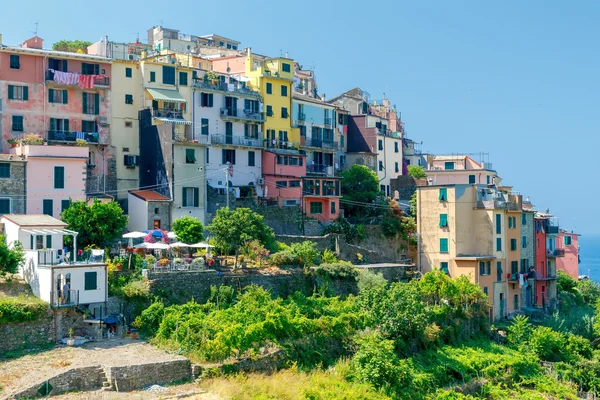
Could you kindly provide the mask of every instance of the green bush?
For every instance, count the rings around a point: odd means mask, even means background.
[[[340,261],[340,262],[329,264],[322,264],[315,268],[314,269],[314,273],[318,276],[323,278],[336,279],[355,279],[358,275],[358,271],[356,267],[352,264],[348,262]]]
[[[40,318],[48,309],[48,304],[38,298],[31,296],[20,296],[18,297],[0,297],[0,323],[14,323],[19,322],[34,321]]]
[[[379,389],[385,387],[395,386],[398,381],[407,379],[406,374],[400,366],[400,360],[394,351],[394,342],[391,340],[387,340],[378,332],[364,334],[356,339],[358,349],[352,359],[351,365],[355,376],[359,382],[371,384],[374,388]]]
[[[532,330],[529,340],[529,345],[532,351],[541,359],[547,361],[562,361],[565,357],[566,344],[567,342],[564,335],[549,328],[544,326],[538,326]]]
[[[576,335],[568,335],[567,340],[566,351],[570,354],[573,359],[578,359],[581,357],[591,359],[593,354],[593,350],[590,341],[583,337]]]
[[[326,248],[323,252],[323,254],[320,261],[322,263],[335,263],[339,262],[339,261],[336,256],[333,252],[327,249]]]
[[[139,329],[141,334],[148,336],[154,336],[157,332],[160,326],[164,313],[165,307],[163,303],[159,301],[155,301],[138,316],[134,321],[133,326]]]
[[[508,334],[507,336],[509,343],[517,347],[521,347],[527,344],[529,340],[531,333],[531,327],[528,317],[526,317],[518,314],[514,319],[511,325],[508,329]]]
[[[294,254],[289,251],[280,251],[280,252],[269,255],[268,261],[270,265],[283,266],[295,266],[300,265],[300,261],[298,256]]]
[[[368,269],[360,269],[357,276],[358,286],[359,292],[362,293],[372,289],[378,286],[383,286],[387,285],[387,281],[381,273],[376,273]]]
[[[295,254],[299,259],[301,264],[307,267],[312,266],[316,264],[319,258],[320,254],[315,243],[310,241],[304,241],[300,243],[293,243],[290,248],[291,253]]]
[[[134,279],[129,282],[123,286],[121,290],[123,295],[126,299],[133,300],[142,300],[150,298],[150,292],[145,280],[141,279]]]

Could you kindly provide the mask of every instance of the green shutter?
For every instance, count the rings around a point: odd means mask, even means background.
[[[69,125],[69,121],[68,119],[64,119],[63,122],[64,131],[66,132],[70,132]]]
[[[63,66],[62,70],[63,72],[67,72],[68,70],[68,60],[62,60],[62,68]]]
[[[55,121],[57,121],[53,118],[50,118],[50,131],[53,132],[56,130],[56,125]]]
[[[8,85],[8,99],[14,99],[14,86],[12,85]]]
[[[82,95],[82,105],[84,115],[86,112],[87,114],[87,93],[83,92]]]
[[[70,200],[61,200],[61,213],[70,206]]]
[[[62,103],[64,104],[68,104],[68,89],[67,91],[66,89],[62,91],[63,93]]]
[[[53,103],[54,101],[54,89],[50,89],[52,88],[48,89],[48,101],[49,103]]]
[[[99,94],[97,93],[94,94],[95,102],[95,109],[94,111],[95,115],[99,115],[99,106],[100,108],[99,101]]]
[[[96,290],[97,288],[97,272],[85,272],[84,279],[84,290]]]
[[[187,207],[186,196],[186,188],[184,187],[182,187],[182,207]]]
[[[447,216],[448,218],[447,214],[440,214],[440,221],[439,223],[440,227],[447,227],[448,225],[448,221]]]
[[[52,235],[46,235],[46,248],[51,249],[52,247]]]
[[[34,235],[30,235],[30,249],[33,250],[34,248],[34,244],[33,246],[34,240]]]
[[[28,100],[28,86],[23,86],[23,98],[21,99],[25,100]]]
[[[195,188],[193,189],[194,193],[194,207],[199,207],[199,188]]]
[[[446,238],[440,238],[440,252],[442,253],[446,253],[449,251],[448,248],[448,239]]]
[[[213,107],[213,95],[211,92],[208,96],[208,107]]]
[[[439,191],[439,195],[438,199],[441,201],[447,201],[447,189],[445,188],[440,188]]]
[[[64,189],[65,185],[64,184],[64,167],[59,166],[55,166],[54,169],[54,188],[57,189]]]

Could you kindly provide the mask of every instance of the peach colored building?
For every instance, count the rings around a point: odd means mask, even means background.
[[[556,267],[557,269],[565,272],[574,279],[578,279],[579,275],[579,246],[578,241],[580,235],[572,232],[571,233],[561,229],[557,236],[556,245],[556,251],[563,257],[556,257]]]
[[[27,193],[26,206],[28,214],[45,214],[59,219],[62,211],[69,206],[70,201],[86,200],[86,163],[88,159],[88,147],[75,146],[41,145],[24,145],[11,149],[12,153],[22,157],[27,161],[26,168],[26,189]]]
[[[495,185],[500,184],[501,179],[492,168],[491,164],[483,162],[477,162],[470,157],[465,155],[437,155],[429,157],[426,172],[428,181],[434,185],[459,184],[472,184]]]
[[[37,36],[26,41],[20,47],[0,46],[0,101],[1,105],[0,122],[0,151],[7,152],[9,147],[8,140],[17,139],[28,133],[38,134],[50,144],[72,145],[85,144],[86,156],[89,160],[87,192],[105,192],[113,189],[111,182],[117,178],[108,173],[110,162],[115,163],[109,145],[109,132],[111,101],[110,79],[111,75],[111,60],[104,57],[48,50],[43,50],[43,40]]]

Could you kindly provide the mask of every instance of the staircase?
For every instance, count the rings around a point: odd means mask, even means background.
[[[111,383],[109,378],[106,376],[106,372],[103,367],[99,367],[99,372],[102,382],[102,391],[113,391],[112,383]]]

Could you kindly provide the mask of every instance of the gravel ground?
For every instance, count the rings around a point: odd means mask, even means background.
[[[13,360],[0,360],[0,386],[3,390],[0,394],[0,398],[5,394],[13,392],[49,378],[70,368],[98,365],[121,366],[165,361],[185,358],[180,356],[169,354],[146,343],[138,340],[124,339],[110,339],[97,342],[87,343],[80,347],[71,347],[61,346],[35,354],[26,355]],[[82,394],[79,398],[86,399],[87,394]],[[165,393],[161,395],[162,399],[166,397]],[[92,399],[104,397],[88,397]]]
[[[168,391],[160,394],[154,394],[143,391],[138,391],[126,393],[108,392],[99,391],[80,393],[72,393],[53,397],[53,399],[60,400],[119,400],[123,399],[142,400],[152,400],[159,399],[163,400],[172,399],[199,400],[223,400],[225,399],[213,393],[206,393],[196,384],[189,384],[174,386],[167,386]]]

